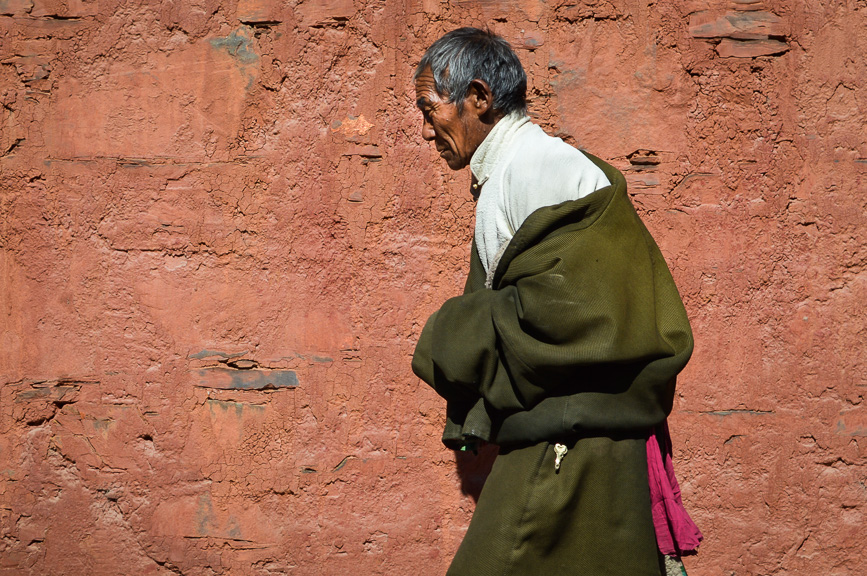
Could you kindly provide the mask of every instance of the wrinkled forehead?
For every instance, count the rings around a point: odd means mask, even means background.
[[[436,92],[434,79],[432,74],[428,71],[426,71],[421,74],[415,79],[415,88],[417,93],[425,92],[430,91]]]
[[[433,75],[429,67],[428,67],[417,76],[415,80],[415,89],[417,101],[417,105],[422,106],[423,101],[429,103],[439,101],[444,99],[444,95],[438,93],[435,83]]]

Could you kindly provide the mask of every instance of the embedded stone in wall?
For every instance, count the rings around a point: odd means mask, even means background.
[[[30,382],[28,387],[18,391],[15,395],[13,415],[16,421],[25,423],[30,426],[38,425],[54,417],[57,411],[65,405],[74,403],[79,400],[79,393],[83,384],[94,384],[90,381],[68,380],[55,380],[53,381],[40,381]],[[16,385],[6,385],[15,391]]]
[[[296,372],[289,370],[269,370],[235,369],[215,367],[197,370],[198,381],[196,385],[205,388],[245,390],[259,390],[285,388],[295,388],[298,384]]]
[[[355,145],[350,147],[342,154],[345,156],[361,156],[362,158],[380,160],[383,155],[378,146],[374,145],[368,145],[364,146],[360,145]]]
[[[41,17],[67,19],[73,19],[96,15],[98,8],[98,3],[86,0],[30,0],[32,7],[28,12],[30,16],[37,17]]]
[[[731,7],[736,10],[744,11],[748,11],[761,10],[764,6],[762,0],[732,0]]]
[[[318,2],[306,2],[296,6],[297,13],[302,26],[319,28],[330,27],[339,27],[344,25],[356,12],[353,0],[322,0]]]
[[[761,11],[750,12],[734,11],[729,11],[722,13],[715,11],[702,11],[691,14],[689,29],[691,36],[698,38],[721,38],[726,37],[738,39],[761,39],[773,36],[785,36],[785,28],[783,20],[778,16],[769,12]]]
[[[0,1],[0,16],[20,16],[29,13],[33,8],[33,0],[6,0],[4,1]]]
[[[720,57],[738,57],[749,58],[768,55],[774,55],[786,52],[789,48],[787,43],[772,39],[752,40],[737,40],[726,38],[720,42],[716,49]]]
[[[266,26],[276,24],[282,22],[283,16],[280,8],[282,3],[274,0],[240,0],[238,4],[237,13],[238,20],[243,23],[253,26]]]
[[[740,6],[756,6],[752,3],[738,5],[737,10],[722,12],[709,10],[691,13],[689,31],[694,38],[709,39],[721,39],[716,49],[720,57],[743,57],[750,58],[760,56],[780,54],[788,50],[788,44],[783,40],[786,35],[786,25],[782,18],[772,13],[764,11],[744,10]]]

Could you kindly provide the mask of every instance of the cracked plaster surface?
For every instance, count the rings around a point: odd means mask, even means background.
[[[460,542],[491,455],[454,455],[439,444],[445,405],[409,371],[412,348],[427,315],[462,288],[474,215],[467,174],[450,174],[421,139],[410,75],[427,44],[459,24],[487,25],[514,43],[530,77],[530,112],[546,130],[611,162],[625,172],[634,203],[667,257],[697,334],[694,358],[681,378],[671,422],[683,498],[707,538],[699,555],[686,561],[690,574],[857,574],[866,553],[862,531],[867,503],[865,301],[867,294],[865,84],[867,5],[861,0],[821,3],[769,0],[642,2],[633,0],[392,2],[339,0],[293,3],[264,0],[126,1],[0,0],[0,564],[0,574],[442,574]]]

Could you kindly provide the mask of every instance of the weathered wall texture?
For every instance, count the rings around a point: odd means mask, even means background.
[[[671,424],[686,503],[707,537],[699,556],[688,560],[690,575],[864,574],[867,554],[867,415],[864,408],[867,328],[867,204],[867,1],[766,0],[379,1],[375,0],[0,0],[0,560],[0,575],[442,574],[461,539],[491,455],[457,457],[439,444],[444,404],[409,371],[410,355],[426,316],[463,286],[473,214],[466,173],[451,174],[421,138],[411,79],[412,67],[431,40],[461,24],[489,25],[515,44],[531,78],[531,114],[548,129],[625,170],[635,204],[667,256],[694,325],[698,347],[681,381]]]

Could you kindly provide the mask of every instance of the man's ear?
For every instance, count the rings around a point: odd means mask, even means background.
[[[478,79],[474,79],[470,83],[464,105],[469,107],[480,117],[487,116],[493,112],[493,95],[489,86],[485,81]]]

